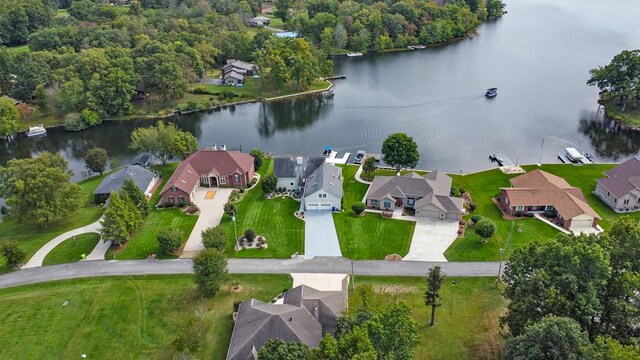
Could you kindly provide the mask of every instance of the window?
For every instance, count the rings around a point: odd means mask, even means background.
[[[327,196],[327,194],[318,194],[319,198],[326,198]]]
[[[220,177],[219,180],[220,180],[220,184],[226,184],[226,178],[224,177]]]
[[[185,200],[183,196],[179,196],[178,199],[179,199],[179,203],[185,203]]]
[[[175,200],[173,196],[169,196],[168,199],[169,204],[174,204],[175,202]]]
[[[522,211],[524,210],[524,206],[516,206],[515,209],[517,211]]]
[[[324,194],[318,194],[318,197],[321,198],[322,198],[322,195]]]
[[[607,196],[610,196],[610,192],[607,192]]]
[[[370,200],[370,204],[373,206],[378,206],[379,202],[378,200],[372,200],[374,199]]]
[[[386,208],[390,208],[391,206],[391,202],[389,200],[385,200],[384,203],[384,207]]]
[[[200,183],[203,185],[208,185],[209,181],[209,179],[207,175],[202,175],[200,178]]]
[[[407,201],[407,205],[409,206],[413,206],[415,203],[415,199],[411,198],[408,198]]]
[[[623,205],[628,205],[630,200],[629,198],[625,198],[623,203],[625,204]]]
[[[176,186],[172,186],[171,189],[172,192],[176,192],[177,190]]]
[[[239,175],[235,174],[234,177],[234,181],[235,183],[239,183],[240,182],[240,178]]]
[[[545,205],[545,210],[553,210],[553,206],[551,205],[547,205],[546,207]]]

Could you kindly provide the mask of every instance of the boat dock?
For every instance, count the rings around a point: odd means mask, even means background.
[[[343,75],[337,75],[329,77],[325,77],[324,80],[330,80],[345,79],[347,78],[345,74],[341,74]]]
[[[505,156],[499,156],[495,153],[494,153],[490,155],[489,156],[489,160],[498,164],[498,166],[503,167],[512,167],[516,165],[510,160],[510,159]]]
[[[337,157],[338,153],[337,151],[331,151],[331,154],[327,157],[325,161],[326,163],[337,164],[347,164],[347,162],[351,155],[351,153],[347,152],[340,158]]]

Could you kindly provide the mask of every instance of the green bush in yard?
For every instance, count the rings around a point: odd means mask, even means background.
[[[11,240],[4,240],[0,245],[0,253],[5,259],[8,267],[12,268],[18,265],[24,261],[26,257],[26,252],[19,247],[17,241]]]
[[[198,254],[193,260],[193,268],[195,276],[195,281],[202,295],[206,297],[213,297],[218,291],[221,284],[225,281],[227,272],[227,260],[222,253],[214,249],[205,249]]]
[[[179,249],[183,242],[183,234],[180,230],[173,228],[164,228],[158,233],[157,237],[159,248],[162,253],[167,254],[174,252]]]
[[[226,231],[222,228],[218,226],[214,226],[202,231],[202,241],[205,248],[210,249],[215,249],[221,251],[225,251],[225,246],[229,236]]]
[[[351,208],[354,213],[354,214],[359,215],[366,209],[366,205],[362,202],[356,202],[352,204]]]
[[[478,223],[479,221],[483,219],[483,217],[479,215],[472,215],[470,219],[473,223],[474,225]]]

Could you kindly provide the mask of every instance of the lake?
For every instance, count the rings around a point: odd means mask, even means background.
[[[226,144],[228,148],[241,148],[246,151],[259,146],[266,152],[293,154],[319,154],[327,144],[337,150],[354,152],[360,149],[378,153],[385,137],[392,132],[407,132],[418,142],[420,156],[419,168],[468,173],[490,167],[487,156],[494,152],[520,163],[555,162],[558,153],[567,146],[595,154],[598,161],[619,161],[640,152],[640,134],[603,119],[597,111],[598,89],[586,86],[589,69],[607,63],[621,50],[639,48],[640,36],[637,26],[640,15],[640,3],[636,0],[564,0],[521,0],[507,2],[508,14],[499,20],[482,25],[475,36],[450,44],[424,50],[379,54],[357,58],[335,57],[335,74],[347,74],[347,80],[336,80],[333,100],[316,97],[270,104],[257,103],[180,117],[175,121],[180,127],[193,133],[203,146]],[[100,127],[77,133],[69,133],[59,129],[51,129],[46,137],[39,139],[18,138],[14,144],[1,143],[0,160],[29,156],[44,150],[57,151],[70,161],[76,179],[83,177],[83,155],[92,146],[104,147],[124,164],[135,156],[128,147],[129,136],[134,127],[151,125],[151,121],[108,122]],[[486,88],[498,87],[498,97],[490,100],[483,96]]]

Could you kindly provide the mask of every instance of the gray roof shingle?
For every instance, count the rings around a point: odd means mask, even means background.
[[[304,193],[304,198],[315,193],[321,189],[340,198],[342,195],[342,169],[330,164],[324,163],[319,167],[307,178]]]
[[[107,175],[95,191],[94,194],[103,194],[108,195],[112,190],[118,192],[122,187],[127,178],[132,179],[139,189],[145,191],[154,178],[158,175],[158,174],[139,165],[129,165],[111,174]]]
[[[628,194],[634,190],[640,188],[640,161],[637,157],[632,157],[605,173],[608,177],[597,179],[597,180],[603,187],[617,198],[620,198]]]

